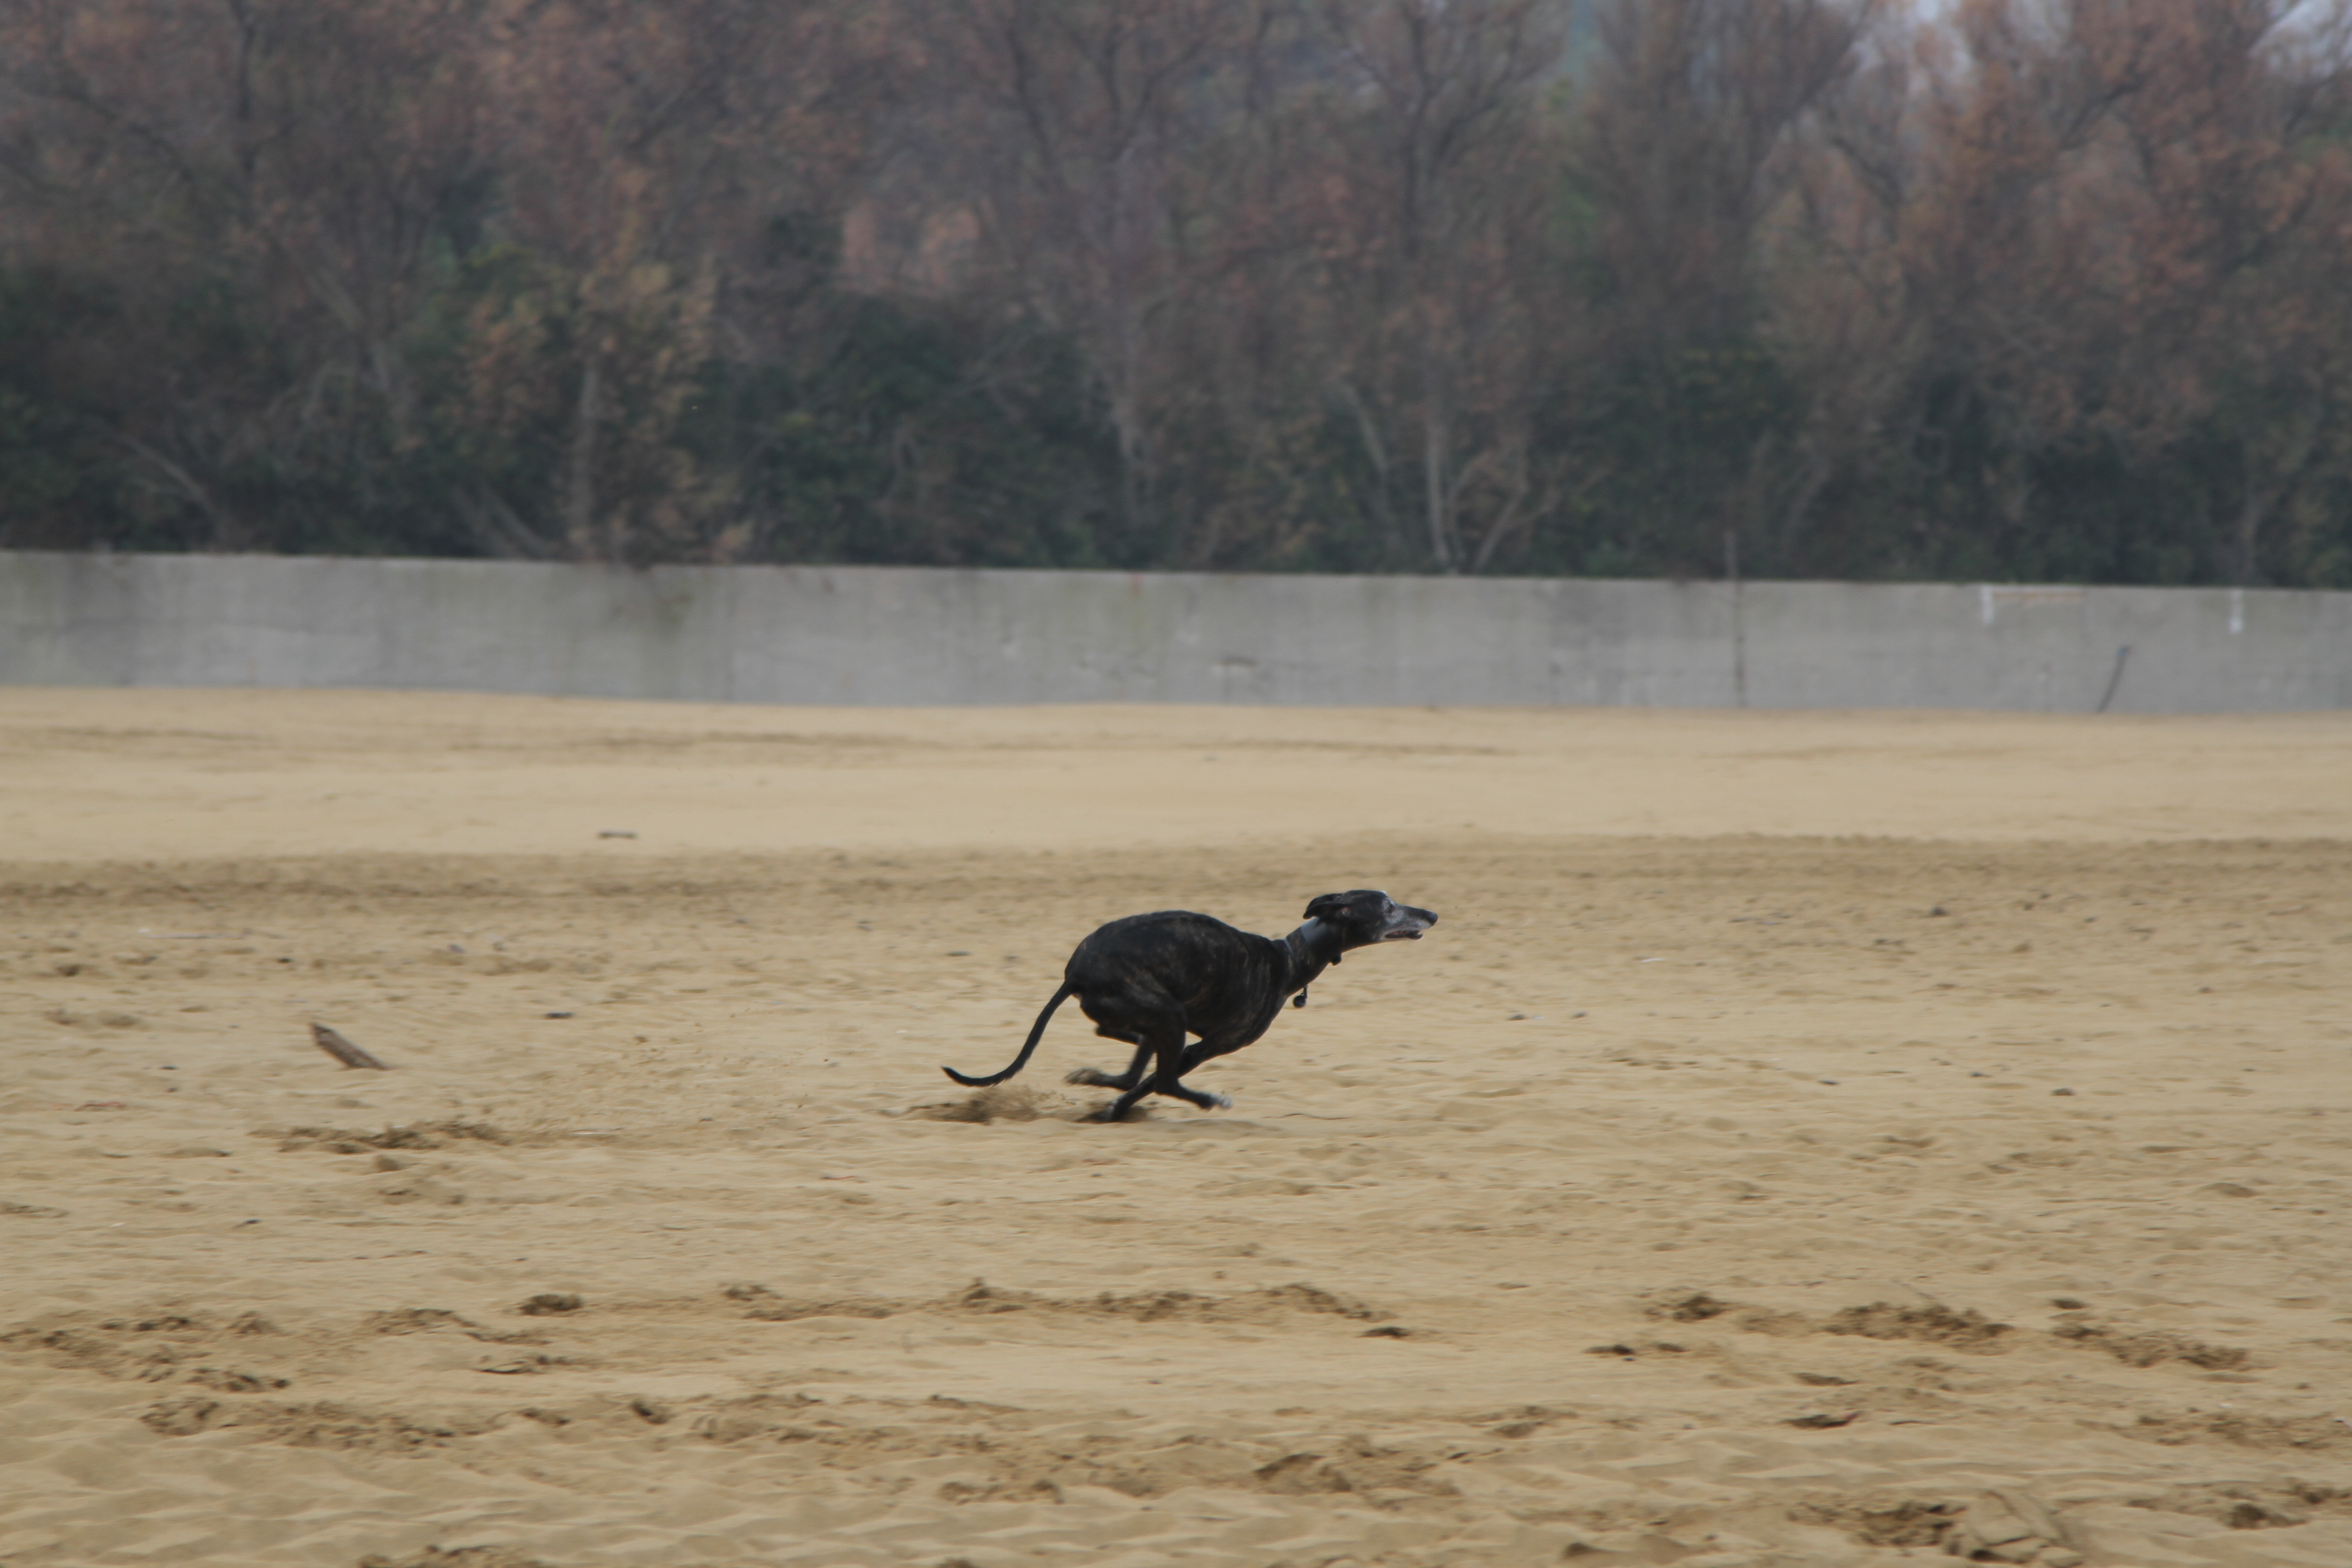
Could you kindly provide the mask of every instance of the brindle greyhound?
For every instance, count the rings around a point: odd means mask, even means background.
[[[1003,1082],[1023,1070],[1060,1003],[1074,994],[1101,1037],[1133,1044],[1137,1050],[1127,1069],[1117,1077],[1087,1068],[1070,1073],[1067,1081],[1122,1090],[1097,1119],[1116,1122],[1149,1092],[1173,1095],[1204,1110],[1230,1108],[1230,1098],[1185,1088],[1181,1079],[1203,1062],[1250,1045],[1265,1033],[1288,996],[1296,1006],[1306,1005],[1307,985],[1346,952],[1381,942],[1419,939],[1439,918],[1431,910],[1398,905],[1384,892],[1362,889],[1318,897],[1307,907],[1305,923],[1280,940],[1247,933],[1205,915],[1174,910],[1131,916],[1105,924],[1081,942],[1066,964],[1064,983],[1042,1011],[1019,1054],[1008,1068],[990,1077],[971,1077],[943,1068],[956,1083],[980,1088]],[[1187,1047],[1187,1032],[1200,1038]]]

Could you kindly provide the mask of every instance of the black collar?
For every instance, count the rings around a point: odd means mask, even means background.
[[[1315,919],[1310,919],[1284,939],[1290,956],[1294,988],[1304,987],[1326,968],[1341,961],[1340,935],[1338,929]]]

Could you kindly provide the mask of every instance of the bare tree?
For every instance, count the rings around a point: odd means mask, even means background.
[[[1308,211],[1328,262],[1325,350],[1335,391],[1360,436],[1372,505],[1403,545],[1401,514],[1417,511],[1421,557],[1438,571],[1478,570],[1546,508],[1528,446],[1537,364],[1557,347],[1547,328],[1560,289],[1545,269],[1546,173],[1556,165],[1544,95],[1557,81],[1564,46],[1564,9],[1538,0],[1381,0],[1322,7],[1320,34],[1334,65],[1317,99],[1326,163],[1309,167]]]
[[[492,60],[506,114],[507,232],[529,249],[532,263],[478,300],[467,335],[469,422],[519,472],[537,476],[526,496],[478,489],[465,503],[491,548],[615,562],[740,552],[757,531],[733,502],[731,475],[706,471],[674,437],[724,339],[737,351],[790,353],[803,307],[831,261],[821,246],[778,244],[779,226],[828,226],[866,153],[867,125],[890,97],[874,19],[806,1],[680,0],[644,6],[577,0],[568,5],[519,7],[504,16]]]
[[[2343,80],[2343,51],[2294,25],[2299,6],[2245,0],[2136,5],[2118,0],[1974,0],[1919,36],[1893,90],[1866,80],[1832,100],[1813,170],[1806,238],[1840,268],[1794,282],[1783,300],[1812,298],[1806,322],[1867,318],[1878,342],[1864,439],[1898,450],[1919,442],[1932,402],[1976,409],[1979,473],[1955,476],[1990,515],[1972,525],[2024,531],[2038,508],[2036,468],[2053,451],[2105,449],[2150,466],[2194,443],[2224,445],[2236,473],[2225,570],[2239,581],[2255,580],[2260,533],[2324,451],[2348,369],[2336,314],[2313,306],[2346,279],[2341,246],[2329,243],[2347,203],[2345,164],[2309,134]]]
[[[1162,523],[1156,515],[1157,409],[1167,390],[1177,298],[1200,240],[1192,181],[1200,150],[1243,105],[1254,50],[1275,25],[1275,0],[953,0],[932,10],[923,46],[950,112],[934,135],[953,141],[953,163],[978,210],[997,286],[1024,310],[1076,333],[1085,343],[1122,453],[1124,524],[1131,539],[1147,540]]]
[[[1651,344],[1719,339],[1745,329],[1753,320],[1752,267],[1759,227],[1788,188],[1795,171],[1793,132],[1858,64],[1857,46],[1874,12],[1868,0],[1619,0],[1601,11],[1601,49],[1584,120],[1578,167],[1602,213],[1598,238],[1622,330]]]

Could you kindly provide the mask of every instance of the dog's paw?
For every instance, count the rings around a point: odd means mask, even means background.
[[[1208,1105],[1203,1109],[1229,1110],[1233,1108],[1234,1100],[1229,1095],[1222,1093],[1210,1093],[1208,1097]]]
[[[1064,1081],[1070,1084],[1091,1087],[1123,1087],[1112,1083],[1108,1077],[1098,1069],[1088,1068],[1077,1068],[1066,1074]]]

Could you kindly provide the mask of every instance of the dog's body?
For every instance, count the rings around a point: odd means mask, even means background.
[[[1024,1068],[1058,1005],[1074,994],[1100,1036],[1137,1047],[1127,1070],[1116,1077],[1087,1068],[1071,1073],[1069,1081],[1123,1091],[1103,1110],[1102,1121],[1118,1121],[1147,1093],[1171,1094],[1204,1110],[1230,1106],[1228,1099],[1183,1087],[1181,1077],[1202,1062],[1249,1046],[1265,1033],[1289,998],[1303,1006],[1307,985],[1348,951],[1381,942],[1417,939],[1438,920],[1434,912],[1397,904],[1383,892],[1360,890],[1319,896],[1307,906],[1306,922],[1283,939],[1255,935],[1203,915],[1177,910],[1129,917],[1105,924],[1079,943],[1066,967],[1064,984],[1042,1011],[1017,1058],[1003,1072],[981,1079],[943,1068],[958,1083],[978,1088],[1003,1081]],[[1187,1033],[1200,1037],[1188,1047]]]

